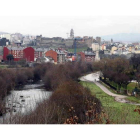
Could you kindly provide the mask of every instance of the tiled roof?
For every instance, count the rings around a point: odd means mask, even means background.
[[[95,55],[95,53],[86,51],[85,52],[84,51],[85,55]]]
[[[21,47],[6,47],[10,50],[23,50],[25,48]]]

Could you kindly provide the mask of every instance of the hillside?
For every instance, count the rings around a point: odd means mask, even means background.
[[[103,40],[104,39],[106,41],[110,41],[112,37],[113,41],[117,41],[115,42],[119,41],[126,42],[140,42],[140,33],[118,33],[120,34],[115,34],[103,36],[101,36]]]

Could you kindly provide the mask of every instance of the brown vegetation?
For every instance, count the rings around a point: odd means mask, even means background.
[[[93,67],[91,63],[88,63],[78,62],[76,63],[66,63],[65,65],[59,64],[61,65],[54,65],[50,67],[49,68],[46,72],[46,73],[43,79],[45,86],[46,89],[48,90],[52,89],[50,90],[54,90],[60,85],[61,85],[66,82],[70,80],[72,80],[77,81],[79,77],[86,73],[90,72],[94,69],[91,67]]]
[[[99,100],[93,96],[91,94],[89,90],[85,88],[84,88],[77,82],[78,78],[84,74],[91,72],[93,70],[92,66],[93,67],[91,63],[77,62],[75,63],[66,63],[65,65],[61,64],[55,65],[51,63],[43,64],[39,64],[33,68],[18,69],[10,70],[1,70],[0,72],[2,72],[4,76],[2,79],[0,79],[3,84],[0,88],[1,91],[4,90],[5,92],[0,92],[2,96],[5,97],[8,92],[9,91],[17,86],[18,87],[23,85],[27,83],[29,81],[27,80],[32,80],[37,81],[43,79],[43,81],[47,90],[53,90],[54,92],[50,98],[50,99],[45,101],[39,105],[35,111],[30,114],[23,117],[18,117],[18,122],[16,123],[31,124],[40,124],[49,123],[53,124],[57,123],[61,124],[66,123],[69,118],[73,119],[74,122],[68,122],[71,123],[85,123],[92,122],[97,123],[96,119],[98,118],[101,111],[101,104]],[[6,85],[5,87],[3,86]]]
[[[118,91],[121,89],[122,86],[124,89],[127,89],[127,86],[134,77],[134,70],[130,64],[129,60],[122,58],[117,58],[113,59],[105,59],[99,62],[98,65],[99,70],[101,71],[105,82],[109,81],[111,82],[115,82],[118,86],[117,85]]]
[[[71,124],[84,124],[90,122],[98,123],[97,120],[101,111],[101,104],[99,100],[96,97],[92,96],[89,90],[83,87],[79,84],[78,83],[73,81],[68,81],[70,82],[67,82],[57,88],[52,95],[49,100],[46,100],[38,106],[38,107],[34,112],[29,115],[25,116],[22,118],[20,118],[18,123],[27,124],[62,124],[66,123]]]

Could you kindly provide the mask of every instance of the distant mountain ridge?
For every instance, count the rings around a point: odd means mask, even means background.
[[[0,34],[7,34],[7,32],[1,32],[0,30]]]
[[[140,42],[140,33],[118,33],[120,34],[115,34],[103,36],[100,37],[106,41],[110,41],[112,37],[113,41],[118,42],[116,41],[129,42]]]

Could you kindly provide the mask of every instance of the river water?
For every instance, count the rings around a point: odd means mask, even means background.
[[[44,84],[28,84],[30,85],[25,85],[22,90],[14,90],[10,92],[12,93],[5,98],[6,106],[6,114],[1,117],[0,118],[0,123],[13,123],[13,118],[17,115],[26,115],[30,113],[35,110],[39,103],[43,102],[43,100],[47,99],[51,96],[52,92],[46,91],[40,87]]]

